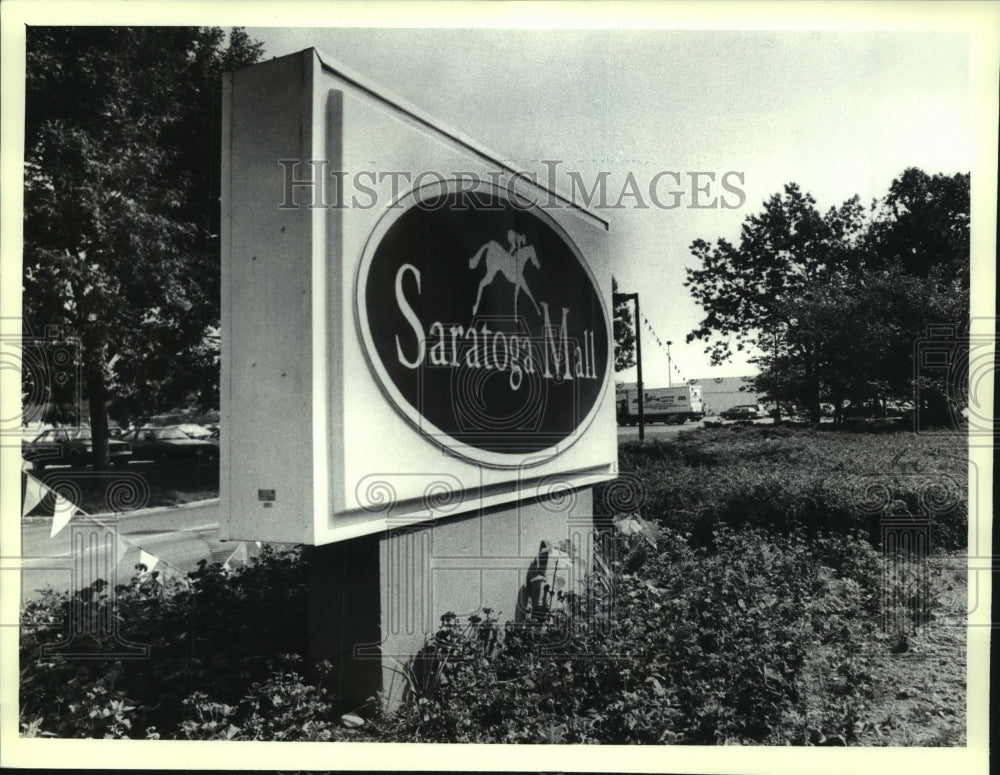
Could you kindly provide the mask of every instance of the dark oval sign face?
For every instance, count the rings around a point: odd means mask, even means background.
[[[356,299],[358,323],[370,365],[393,404],[425,435],[458,455],[496,467],[536,465],[564,451],[584,432],[598,409],[610,368],[609,325],[606,307],[588,266],[574,242],[546,212],[522,200],[512,201],[505,190],[484,186],[470,192],[450,182],[412,191],[385,214],[369,238],[359,270]]]

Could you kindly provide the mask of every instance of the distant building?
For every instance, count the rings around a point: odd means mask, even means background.
[[[749,389],[749,381],[752,377],[729,377],[687,380],[688,384],[701,386],[706,416],[716,415],[723,411],[738,405],[745,404],[763,403],[763,397]],[[644,382],[644,389],[648,389],[667,386],[648,382]],[[626,388],[635,388],[635,382],[623,383]]]
[[[753,377],[724,377],[720,378],[698,379],[689,380],[690,384],[701,385],[706,415],[714,415],[738,405],[745,404],[763,403],[763,397],[749,389],[749,381]]]

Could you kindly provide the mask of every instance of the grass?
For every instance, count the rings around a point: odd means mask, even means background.
[[[88,469],[72,469],[68,467],[55,467],[31,473],[50,488],[77,505],[84,513],[91,514],[134,511],[138,509],[180,505],[185,503],[219,497],[219,472],[217,467],[207,469],[186,463],[155,466],[149,464],[137,463],[121,469],[99,472]],[[27,517],[43,517],[53,514],[53,497],[48,495],[28,513]]]
[[[687,432],[668,442],[623,443],[620,447],[620,467],[641,489],[636,497],[641,513],[668,528],[684,531],[695,544],[710,544],[716,526],[759,527],[781,536],[802,531],[814,544],[824,536],[862,535],[881,553],[875,588],[877,607],[860,616],[856,610],[843,624],[869,634],[855,638],[854,653],[848,660],[823,643],[813,645],[802,669],[800,684],[804,699],[797,722],[802,729],[813,730],[807,741],[814,744],[845,744],[840,736],[828,737],[819,731],[836,716],[854,715],[855,744],[877,746],[924,746],[963,745],[965,741],[967,554],[967,449],[956,446],[954,434],[822,432],[805,429],[733,426]],[[885,539],[894,533],[918,532],[926,527],[930,536],[930,555],[903,568],[886,553]],[[846,579],[864,579],[853,569],[845,569],[833,558],[827,562]],[[842,696],[846,681],[865,687],[848,700]],[[904,606],[891,607],[892,597]]]
[[[967,542],[967,452],[953,446],[953,434],[882,433],[878,434],[834,433],[761,426],[731,427],[684,432],[673,441],[630,442],[619,445],[620,468],[638,489],[636,506],[648,517],[704,538],[715,522],[759,526],[786,532],[794,528],[839,533],[861,531],[876,545],[891,518],[929,519],[933,546],[944,551],[964,547]]]

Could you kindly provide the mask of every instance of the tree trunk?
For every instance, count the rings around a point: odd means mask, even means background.
[[[821,418],[820,397],[820,384],[812,358],[807,356],[806,366],[807,404],[810,422],[814,424],[818,424]]]
[[[103,371],[99,365],[88,368],[86,379],[92,438],[93,460],[93,467],[95,471],[103,471],[108,469],[109,465],[108,440],[108,425],[106,403],[106,390]]]

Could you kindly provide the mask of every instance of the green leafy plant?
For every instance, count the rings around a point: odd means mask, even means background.
[[[662,529],[655,548],[636,569],[634,549],[649,540],[643,535],[610,534],[604,544],[612,549],[602,565],[612,573],[613,595],[607,595],[607,579],[592,578],[592,593],[573,596],[566,607],[533,626],[506,624],[485,650],[480,643],[480,622],[472,621],[462,628],[451,612],[442,618],[442,631],[428,643],[426,654],[436,679],[422,683],[396,714],[383,714],[376,727],[388,739],[452,742],[701,743],[810,741],[792,722],[808,710],[802,689],[805,680],[819,687],[821,676],[813,675],[810,654],[821,645],[838,666],[830,683],[856,688],[865,686],[868,664],[853,657],[870,628],[838,629],[829,618],[834,611],[848,620],[863,613],[875,592],[821,564],[822,559],[874,551],[862,539],[830,538],[816,551],[802,535],[776,536],[757,530],[719,527],[710,546],[693,546],[685,534]],[[843,707],[815,721],[825,736],[849,736],[865,706],[858,692],[836,695]]]
[[[934,586],[917,558],[908,564],[884,555],[841,486],[879,467],[896,475],[892,487],[917,497],[924,478],[957,471],[958,461],[932,457],[927,442],[907,440],[894,453],[884,438],[822,441],[793,430],[772,435],[748,429],[733,444],[713,432],[624,450],[622,458],[649,486],[642,512],[617,515],[598,537],[593,568],[583,589],[545,601],[522,622],[504,622],[489,608],[463,619],[449,611],[415,658],[397,667],[407,685],[403,706],[390,711],[383,696],[368,718],[335,716],[323,669],[303,670],[307,579],[300,552],[265,549],[250,564],[233,571],[206,562],[185,577],[165,578],[140,566],[131,582],[111,591],[101,583],[72,597],[49,592],[24,607],[21,638],[21,732],[26,736],[263,740],[350,740],[535,743],[698,744],[746,743],[848,745],[871,740],[874,702],[884,691],[886,660],[911,647],[942,604]],[[121,637],[151,646],[149,660],[69,660],[43,648],[63,641],[77,617],[115,617]],[[729,494],[740,486],[761,492],[741,519]],[[960,579],[950,578],[949,611],[965,611]],[[961,523],[939,500],[935,525]],[[935,739],[960,740],[960,731],[936,730]],[[80,642],[99,653],[113,642]]]
[[[31,719],[32,729],[50,731],[62,737],[90,736],[107,731],[124,736],[138,736],[150,725],[167,735],[178,726],[193,685],[220,706],[237,706],[251,684],[268,680],[281,654],[302,654],[305,650],[305,568],[296,550],[278,552],[266,545],[259,556],[234,572],[206,561],[185,577],[167,579],[140,566],[131,581],[113,592],[101,581],[71,596],[49,592],[24,607],[21,620],[21,719]],[[81,619],[117,622],[117,633],[122,639],[149,647],[149,659],[102,658],[119,646],[106,627],[101,638],[89,637],[87,628],[73,640],[74,650],[94,654],[92,659],[68,659],[56,649]],[[101,710],[92,723],[80,715],[85,708],[87,714],[106,696],[110,715]],[[98,723],[100,719],[113,719],[118,726],[106,729]],[[86,692],[104,690],[91,700]],[[124,704],[112,709],[111,699]]]

